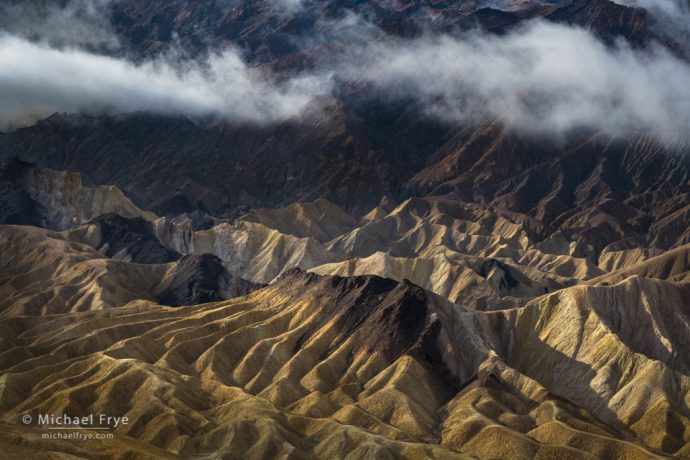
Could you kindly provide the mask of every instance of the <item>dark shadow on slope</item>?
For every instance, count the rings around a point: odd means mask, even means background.
[[[140,218],[127,218],[111,213],[102,215],[90,222],[99,226],[101,234],[101,241],[97,249],[113,259],[136,263],[151,264],[168,263],[179,259],[182,255],[165,247],[156,236],[152,223]]]
[[[158,295],[158,301],[162,304],[170,306],[176,306],[193,305],[224,300],[248,294],[261,286],[232,275],[224,267],[219,257],[209,254],[201,255],[188,255],[179,260],[171,277],[170,283],[164,291]]]

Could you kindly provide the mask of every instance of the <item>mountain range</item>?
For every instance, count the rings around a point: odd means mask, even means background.
[[[333,61],[358,62],[350,56],[384,43],[383,54],[367,58],[372,70],[377,56],[458,41],[476,46],[527,36],[541,24],[585,35],[601,50],[619,50],[616,63],[649,52],[688,66],[683,37],[646,3],[599,0],[549,1],[278,1],[249,0],[65,2],[11,1],[4,7],[0,30],[52,52],[84,56],[164,73],[172,61],[182,82],[196,82],[184,71],[193,59],[212,67],[221,49],[236,49],[254,88],[274,87],[284,96],[304,77],[330,68],[330,91],[313,97],[295,114],[257,121],[225,114],[153,110],[116,111],[106,104],[87,110],[66,110],[9,125],[0,134],[0,428],[0,457],[117,459],[200,458],[472,458],[609,459],[690,458],[690,129],[588,123],[555,131],[529,129],[485,104],[468,117],[437,116],[438,107],[450,113],[446,92],[425,91],[452,80],[422,81],[423,92],[395,79],[395,91],[384,92],[380,78],[352,77]],[[104,427],[111,437],[76,441],[46,437],[55,428],[36,422],[38,414],[127,416],[128,424]],[[59,19],[74,25],[101,24],[101,36],[88,27],[90,41],[44,27]],[[557,103],[525,91],[515,96],[529,113],[547,111]],[[0,77],[0,102],[13,91]],[[592,86],[597,84],[597,61],[592,57]],[[556,93],[553,101],[569,101],[570,94]],[[258,103],[262,115],[277,110]],[[29,18],[45,26],[30,29]]]

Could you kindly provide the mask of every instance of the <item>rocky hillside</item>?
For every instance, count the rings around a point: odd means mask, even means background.
[[[595,0],[323,1],[207,0],[11,1],[0,4],[0,124],[0,141],[0,457],[54,459],[462,459],[690,459],[690,141],[687,128],[687,43],[679,26],[690,14],[680,3],[670,19],[651,2]],[[38,421],[38,414],[127,417],[128,423],[100,427],[105,437],[56,439],[58,428]],[[87,436],[93,427],[77,426],[63,431]]]
[[[117,438],[107,446],[116,456],[144,455],[132,438],[183,456],[203,452],[260,457],[280,455],[319,456],[461,458],[465,455],[486,458],[495,456],[589,458],[660,458],[670,454],[688,456],[690,418],[684,403],[690,390],[684,346],[688,339],[687,285],[632,277],[615,286],[575,287],[535,299],[518,310],[484,313],[464,309],[409,283],[400,283],[372,276],[348,278],[316,276],[292,269],[271,286],[242,299],[190,308],[171,309],[140,301],[115,310],[14,318],[3,325],[4,351],[0,356],[4,384],[2,410],[9,416],[26,412],[69,411],[79,415],[95,410],[126,414],[134,424],[116,430]],[[40,440],[11,448],[18,453],[43,448]],[[79,455],[86,447],[62,445],[53,447]],[[3,443],[10,443],[22,431],[3,431]],[[67,341],[54,334],[55,327],[70,333]]]

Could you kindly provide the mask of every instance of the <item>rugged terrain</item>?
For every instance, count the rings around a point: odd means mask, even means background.
[[[201,231],[160,218],[151,222],[107,214],[76,228],[58,233],[32,227],[2,226],[2,381],[5,424],[24,413],[116,413],[128,416],[134,425],[115,429],[116,438],[97,448],[105,459],[115,456],[157,457],[153,446],[172,455],[211,453],[235,456],[400,457],[456,458],[464,455],[488,457],[642,458],[689,455],[688,372],[690,249],[681,232],[653,229],[620,237],[595,252],[578,233],[558,230],[543,240],[533,217],[443,198],[414,198],[395,206],[385,202],[358,220],[327,200],[294,204],[284,208],[254,210],[236,220]],[[62,451],[85,457],[95,445],[15,443],[28,428],[9,427],[2,438],[11,453]],[[599,238],[615,235],[590,227]],[[216,302],[199,306],[170,308],[204,302]],[[642,205],[633,216],[644,217]]]
[[[429,118],[416,101],[382,99],[370,85],[348,82],[296,118],[265,124],[154,114],[57,114],[0,135],[0,458],[202,458],[472,458],[611,459],[690,458],[690,142],[686,132],[651,133],[643,130],[578,129],[561,136],[519,132],[492,116],[480,117],[467,124]],[[375,27],[376,40],[407,39],[436,31],[452,36],[478,27],[498,37],[532,19],[584,27],[606,46],[624,41],[633,50],[657,45],[683,59],[683,46],[645,10],[607,1],[301,2],[301,14],[291,2],[165,1],[123,0],[110,4],[108,21],[122,46],[97,50],[138,62],[175,52],[198,56],[223,46],[240,46],[248,63],[282,78],[314,66],[357,38],[341,34],[342,22],[356,17]],[[127,416],[129,424],[109,427],[112,438],[86,441],[43,439],[52,430],[36,421],[36,414],[91,415]],[[317,30],[321,40],[296,41],[301,32]]]
[[[685,350],[690,336],[687,283],[631,275],[616,284],[572,287],[527,301],[519,308],[484,313],[458,305],[405,281],[400,283],[375,276],[323,277],[293,269],[284,273],[275,283],[246,297],[225,302],[175,309],[136,299],[121,307],[105,310],[16,312],[3,308],[3,410],[10,421],[15,414],[52,412],[81,414],[95,411],[127,415],[134,424],[116,430],[118,440],[109,448],[118,455],[149,455],[132,438],[180,455],[209,452],[234,456],[409,457],[454,458],[465,454],[482,457],[647,458],[671,454],[688,456],[688,365]],[[84,454],[84,446],[38,444],[32,448]],[[3,443],[12,445],[21,432],[3,431]],[[140,274],[128,285],[146,290],[146,279]]]

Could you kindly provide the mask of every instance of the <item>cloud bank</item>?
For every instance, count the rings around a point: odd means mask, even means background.
[[[122,59],[98,55],[76,49],[59,49],[11,36],[1,36],[0,41],[0,124],[9,125],[26,121],[57,112],[100,112],[119,113],[137,111],[194,116],[220,116],[235,120],[255,122],[269,122],[294,117],[313,100],[330,92],[331,79],[328,75],[310,75],[297,77],[281,83],[273,83],[260,72],[247,66],[235,50],[230,49],[212,56],[202,63],[192,61],[174,62],[163,58],[137,65]]]
[[[334,94],[335,82],[368,84],[384,97],[415,101],[427,114],[453,124],[464,124],[485,116],[497,118],[513,128],[530,132],[563,134],[579,127],[688,133],[690,126],[690,66],[661,47],[635,51],[622,43],[610,48],[582,29],[535,20],[501,37],[475,30],[462,36],[435,36],[406,40],[387,37],[374,26],[350,15],[340,22],[336,31],[347,46],[322,61],[322,68],[280,81],[245,63],[236,49],[221,50],[201,63],[169,56],[138,64],[86,50],[82,43],[56,45],[52,39],[31,40],[25,32],[0,34],[0,125],[12,126],[57,112],[120,113],[139,111],[195,117],[211,116],[258,123],[272,123],[298,116],[312,101]],[[98,43],[98,39],[91,37],[88,44]],[[108,0],[96,0],[102,7]],[[84,0],[71,0],[73,6]],[[650,0],[631,0],[641,4]]]
[[[481,115],[494,116],[519,129],[559,133],[580,127],[593,127],[614,130],[643,129],[657,132],[672,131],[687,132],[690,127],[690,66],[661,48],[639,51],[622,44],[614,48],[607,47],[585,30],[545,22],[536,22],[502,37],[476,33],[470,34],[460,39],[445,37],[381,46],[373,51],[365,75],[369,81],[394,95],[416,98],[431,115],[463,124]]]

